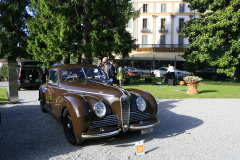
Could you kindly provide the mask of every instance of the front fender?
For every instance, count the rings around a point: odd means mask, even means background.
[[[125,89],[131,93],[136,94],[136,93],[141,95],[150,105],[150,106],[153,110],[154,116],[158,117],[157,116],[158,110],[158,106],[156,101],[154,97],[149,93],[145,91],[142,90],[129,88],[130,89]]]
[[[54,113],[57,117],[61,117],[62,119],[62,114],[65,108],[66,108],[69,110],[71,117],[74,130],[75,136],[80,139],[82,138],[82,133],[87,130],[90,123],[91,116],[92,110],[89,104],[85,98],[79,95],[68,93],[62,95],[57,99]]]

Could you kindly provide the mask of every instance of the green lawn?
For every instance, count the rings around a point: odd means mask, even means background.
[[[239,83],[235,83],[228,81],[223,82],[217,81],[204,81],[200,83],[199,84],[197,88],[199,93],[200,94],[190,94],[192,95],[186,94],[186,93],[188,86],[186,85],[182,86],[178,85],[174,86],[162,85],[155,85],[143,83],[138,85],[127,85],[122,87],[125,88],[134,88],[143,90],[151,93],[155,98],[164,99],[173,99],[194,98],[240,98],[240,85]]]
[[[199,84],[198,88],[199,94],[192,95],[186,94],[186,93],[188,86],[186,85],[182,86],[178,85],[174,86],[162,85],[153,85],[149,83],[143,83],[136,85],[126,85],[122,87],[125,88],[134,88],[143,90],[151,93],[155,98],[164,99],[173,99],[194,98],[240,98],[240,83],[235,83],[228,81],[223,82],[217,81],[204,81],[200,83]],[[6,102],[8,101],[7,92],[5,88],[0,88],[0,103],[2,102]]]
[[[7,92],[6,88],[0,88],[0,103],[3,102],[8,102],[8,99]]]

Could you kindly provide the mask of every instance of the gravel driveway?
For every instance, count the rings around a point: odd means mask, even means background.
[[[56,121],[54,117],[49,114],[41,112],[39,107],[38,94],[38,90],[21,90],[19,93],[20,104],[6,104],[1,106],[2,118],[2,124],[0,128],[0,160],[39,160],[43,160],[48,159],[55,160],[75,159],[80,160],[84,159],[89,160],[97,160],[101,159],[108,160],[142,159],[147,160],[159,159],[174,160],[238,160],[240,156],[240,129],[239,125],[240,119],[240,99],[207,99],[161,100],[159,108],[159,116],[160,124],[154,128],[154,132],[149,134],[143,135],[137,132],[131,132],[111,138],[95,140],[87,140],[80,146],[73,146],[67,142],[63,132],[62,126]],[[144,140],[145,155],[139,156],[135,155],[135,141]]]

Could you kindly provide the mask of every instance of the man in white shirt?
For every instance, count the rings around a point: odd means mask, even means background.
[[[172,64],[168,64],[168,68],[167,72],[174,72],[174,70],[173,66],[170,65]]]

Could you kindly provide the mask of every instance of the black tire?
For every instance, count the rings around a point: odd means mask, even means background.
[[[40,93],[40,95],[41,95],[39,100],[40,102],[40,108],[43,113],[47,113],[47,110],[44,108],[45,104],[45,100],[43,94],[44,93]]]
[[[64,132],[67,139],[70,144],[71,142],[71,144],[76,146],[80,145],[83,141],[84,140],[76,138],[75,134],[74,133],[72,122],[71,116],[67,108],[65,110],[64,108],[62,119]]]
[[[212,80],[216,80],[218,78],[217,75],[212,75],[211,79],[212,77]]]

